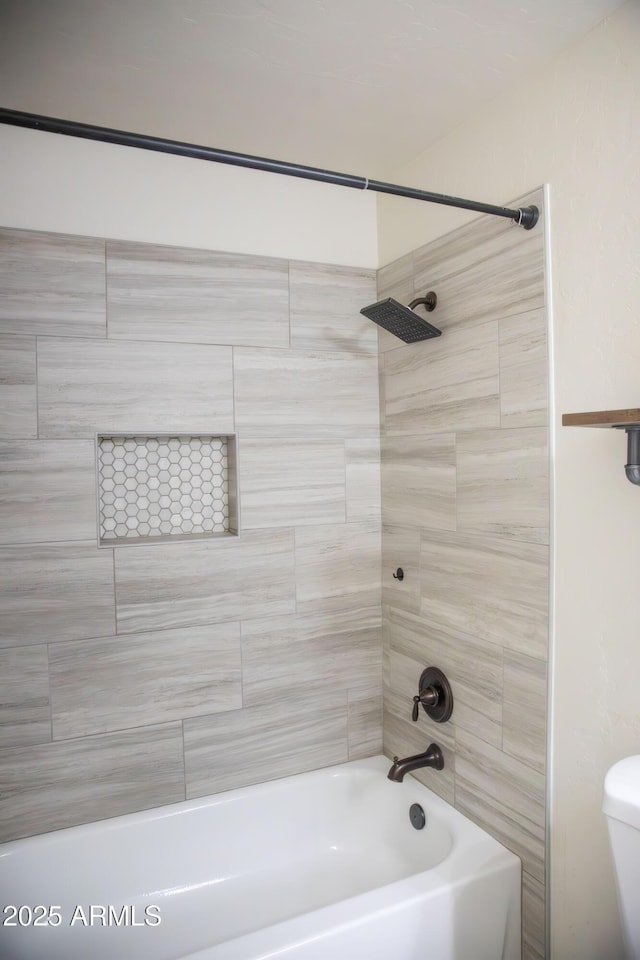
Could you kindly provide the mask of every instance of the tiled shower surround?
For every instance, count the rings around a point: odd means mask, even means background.
[[[166,803],[375,753],[381,750],[380,510],[377,333],[358,309],[375,298],[375,271],[4,229],[0,234],[0,492],[0,745],[0,837],[8,839]],[[146,437],[238,437],[241,517],[240,536],[185,541],[97,547],[95,437],[138,437],[141,429]]]
[[[523,858],[524,957],[544,957],[545,762],[548,560],[547,358],[542,226],[528,232],[492,218],[482,218],[378,271],[378,296],[407,301],[434,288],[439,304],[430,319],[444,332],[439,339],[406,346],[360,316],[360,308],[376,299],[376,275],[368,270],[5,230],[0,235],[0,400],[2,404],[0,716],[2,720],[0,830],[3,840],[191,797],[379,752],[383,737],[387,754],[421,753],[432,739],[444,748],[446,767],[416,775]],[[238,435],[240,535],[229,539],[97,547],[94,436],[134,436],[141,427],[160,436]],[[420,672],[432,663],[446,670],[456,702],[449,724],[409,719]],[[382,634],[380,576],[380,466],[382,478]]]
[[[444,771],[417,771],[416,776],[520,856],[523,866],[523,958],[544,958],[545,808],[545,738],[548,631],[549,504],[547,311],[545,301],[543,224],[528,232],[501,221],[484,217],[379,270],[378,296],[391,296],[405,303],[433,288],[439,303],[430,318],[442,331],[442,337],[407,347],[384,332],[380,338],[382,461],[384,677],[384,752],[403,756],[423,751],[433,739],[443,747],[446,765]],[[432,662],[444,670],[451,682],[455,703],[451,721],[441,727],[421,712],[419,723],[411,722],[411,702],[421,670]],[[536,203],[543,210],[542,191],[512,204]],[[399,565],[406,574],[401,582],[391,576]]]

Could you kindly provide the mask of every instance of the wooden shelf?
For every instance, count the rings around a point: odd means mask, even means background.
[[[629,426],[635,426],[640,427],[640,408],[566,414],[562,415],[562,426],[579,426],[613,428],[623,428]]]

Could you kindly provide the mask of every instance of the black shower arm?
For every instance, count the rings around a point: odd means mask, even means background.
[[[39,115],[4,108],[0,108],[0,122],[16,126],[181,156],[227,164],[344,186],[377,192],[455,207],[507,218],[528,230],[536,225],[539,215],[538,207],[532,205],[516,209],[512,209],[369,179],[365,177],[339,173],[312,167],[264,158],[193,144]]]

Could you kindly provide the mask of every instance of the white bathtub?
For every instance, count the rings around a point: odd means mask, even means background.
[[[0,899],[4,908],[0,930],[0,958],[11,960],[254,960],[283,956],[288,960],[424,960],[517,960],[520,956],[520,860],[410,776],[401,783],[387,781],[388,759],[375,757],[234,791],[9,843],[0,847]],[[411,826],[408,807],[417,801],[425,810],[428,825],[420,831]]]

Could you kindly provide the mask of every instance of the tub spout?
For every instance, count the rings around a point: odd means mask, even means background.
[[[401,759],[395,756],[394,761],[388,773],[388,779],[398,782],[402,782],[405,775],[419,768],[430,767],[440,770],[444,768],[444,759],[441,748],[436,743],[431,743],[424,753]]]

